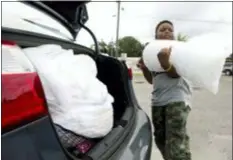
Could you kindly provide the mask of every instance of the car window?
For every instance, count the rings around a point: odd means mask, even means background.
[[[49,16],[44,13],[33,8],[20,2],[16,2],[10,1],[12,2],[2,2],[2,26],[5,27],[16,29],[24,30],[37,33],[40,33],[65,39],[72,39],[72,36],[69,31],[58,22]],[[63,36],[55,31],[54,32],[48,29],[45,28],[47,27],[42,27],[34,24],[24,20],[26,19],[36,23],[40,24],[44,26],[47,26],[62,33],[65,36]]]

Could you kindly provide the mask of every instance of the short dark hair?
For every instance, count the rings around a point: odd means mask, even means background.
[[[173,25],[173,23],[171,21],[167,20],[162,20],[164,21],[160,21],[157,25],[155,29],[155,34],[156,34],[159,28],[162,24],[167,23],[171,25],[172,27]]]

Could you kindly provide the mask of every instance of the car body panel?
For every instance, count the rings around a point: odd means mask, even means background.
[[[152,145],[152,132],[151,125],[149,119],[149,118],[145,113],[145,112],[140,109],[137,109],[136,114],[136,123],[135,127],[132,132],[129,136],[130,137],[128,142],[124,142],[126,143],[122,145],[125,147],[119,149],[111,158],[111,160],[150,160]]]
[[[7,133],[2,135],[1,137],[2,149],[2,159],[5,160],[67,160],[67,159],[57,137],[55,133],[49,117],[47,116],[24,126]]]

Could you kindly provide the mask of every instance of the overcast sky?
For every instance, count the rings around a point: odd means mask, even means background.
[[[211,32],[221,32],[223,33],[228,32],[228,34],[232,39],[232,2],[122,2],[121,7],[125,9],[121,13],[119,37],[130,36],[134,36],[143,43],[147,42],[153,39],[154,35],[154,28],[159,21],[166,19],[172,21],[174,24],[176,33],[180,32],[191,37],[202,33]],[[14,28],[27,29],[38,32],[54,35],[49,31],[24,21],[21,18],[26,18],[53,27],[58,29],[67,35],[69,34],[64,27],[57,23],[51,18],[44,14],[20,3],[12,2],[4,2],[2,5],[2,21],[3,25],[10,26]],[[115,41],[116,35],[116,16],[114,17],[117,13],[117,2],[91,2],[87,4],[89,16],[89,20],[86,25],[94,32],[99,41],[102,39],[107,42],[112,40]],[[89,34],[82,29],[78,36],[77,42],[89,47],[93,42],[93,41]]]
[[[180,32],[187,35],[192,36],[207,32],[229,32],[229,36],[233,37],[232,36],[232,2],[122,2],[121,5],[124,9],[121,13],[120,26],[120,30],[119,37],[128,36],[134,36],[139,40],[144,43],[152,39],[154,35],[154,29],[157,23],[161,20],[167,19],[173,22],[175,26],[175,31],[176,33]],[[114,42],[116,35],[116,17],[112,17],[117,13],[117,2],[91,2],[87,5],[89,14],[89,21],[87,22],[87,26],[90,27],[97,37],[98,41],[102,39],[107,42],[113,40]],[[77,40],[81,43],[87,45],[87,46],[93,43],[91,38],[85,31],[81,31]]]

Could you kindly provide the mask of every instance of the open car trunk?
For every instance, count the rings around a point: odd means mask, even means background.
[[[130,136],[130,132],[134,126],[135,117],[133,103],[130,99],[129,78],[127,66],[122,62],[114,58],[106,56],[100,55],[95,55],[94,51],[88,48],[66,41],[43,35],[39,35],[34,33],[12,29],[3,28],[2,36],[2,40],[12,41],[24,48],[29,47],[34,47],[45,44],[57,44],[61,46],[66,49],[73,49],[75,55],[80,54],[86,54],[91,56],[95,61],[97,65],[98,71],[98,79],[104,83],[107,87],[109,92],[114,98],[113,108],[114,110],[114,126],[112,130],[108,135],[103,138],[99,139],[97,144],[90,150],[84,155],[80,155],[77,157],[75,157],[71,154],[64,148],[63,149],[67,156],[71,157],[73,159],[80,159],[85,158],[102,160],[100,159],[109,159],[112,154],[114,153],[117,148],[122,147],[122,142],[127,140]],[[50,115],[48,115],[51,123],[52,125],[52,121]],[[53,125],[50,126],[53,126],[53,131],[56,132]]]

